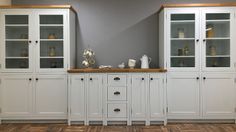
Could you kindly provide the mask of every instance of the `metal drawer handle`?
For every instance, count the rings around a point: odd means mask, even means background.
[[[114,92],[114,95],[120,95],[120,93],[121,92],[118,91]]]
[[[120,78],[119,77],[115,77],[114,80],[120,80]]]
[[[121,109],[118,108],[114,109],[114,112],[120,112],[120,110]]]

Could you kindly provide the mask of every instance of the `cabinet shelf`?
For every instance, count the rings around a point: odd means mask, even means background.
[[[45,59],[49,59],[60,58],[61,59],[65,57],[61,56],[43,56],[45,57],[41,57],[39,58]]]
[[[230,55],[218,55],[212,56],[208,55],[205,57],[211,58],[215,58],[226,57],[230,57]]]
[[[171,58],[194,58],[196,56],[171,56]]]
[[[28,41],[28,39],[5,39],[5,41]]]
[[[58,27],[65,26],[62,24],[40,24],[40,26],[44,26],[48,27],[53,26]]]
[[[45,38],[47,39],[40,39],[40,41],[64,41],[64,39],[49,39]]]
[[[219,23],[224,22],[230,22],[230,20],[228,19],[222,19],[220,20],[206,20],[206,22],[221,22]]]
[[[65,39],[40,39],[40,41],[63,41]]]
[[[6,59],[28,59],[30,57],[6,57]]]
[[[227,37],[214,37],[210,38],[206,38],[206,40],[229,40],[231,38]]]
[[[29,25],[27,24],[7,24],[4,26],[9,27],[27,27]]]
[[[195,40],[195,38],[171,38],[171,40]]]

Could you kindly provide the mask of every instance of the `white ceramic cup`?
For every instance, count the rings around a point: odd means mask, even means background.
[[[132,59],[129,59],[128,61],[128,65],[132,70],[134,68],[136,64],[136,60]]]

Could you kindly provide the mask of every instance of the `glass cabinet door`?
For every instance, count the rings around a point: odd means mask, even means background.
[[[39,44],[39,57],[40,55],[39,62],[40,63],[39,65],[40,69],[57,69],[64,68],[64,23],[63,19],[64,20],[63,15],[45,15],[40,14],[39,17],[40,31],[39,36],[40,40]]]
[[[3,31],[4,33],[4,47],[5,53],[4,58],[5,64],[4,68],[7,70],[17,70],[21,69],[24,71],[29,70],[30,68],[30,61],[29,57],[30,49],[30,41],[28,41],[29,35],[29,15],[5,15],[3,16],[5,20],[4,25],[5,31]]]
[[[196,54],[197,48],[194,41],[198,41],[196,37],[196,20],[197,22],[196,17],[197,19],[196,13],[170,13],[169,16],[170,23],[170,27],[169,32],[170,30],[169,51],[170,51],[169,56],[170,56],[169,65],[170,69],[176,69],[174,70],[180,69],[180,70],[184,68],[187,69],[185,68],[195,69],[197,64],[196,59]]]
[[[204,59],[203,68],[206,69],[226,68],[230,68],[231,66],[231,34],[230,30],[231,26],[231,13],[205,13],[204,30],[203,48],[204,47],[203,51],[204,55]]]

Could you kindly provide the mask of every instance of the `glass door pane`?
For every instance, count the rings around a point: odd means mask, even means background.
[[[40,18],[40,68],[64,68],[64,36],[63,31],[64,33],[63,24],[63,15],[41,15],[39,16]]]
[[[195,14],[171,14],[171,26],[170,33],[171,31],[170,48],[170,55],[171,67],[195,67]]]
[[[8,69],[28,69],[29,67],[29,51],[28,36],[29,36],[28,15],[5,15],[5,68]]]
[[[206,13],[206,38],[206,52],[205,50],[206,58],[206,67],[230,67],[230,13]]]

